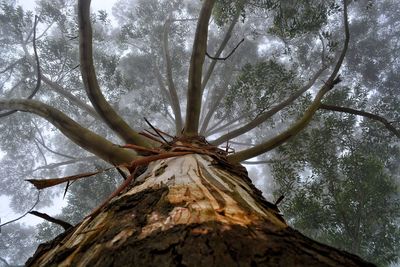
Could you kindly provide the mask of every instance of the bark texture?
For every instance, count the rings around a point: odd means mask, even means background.
[[[148,167],[125,192],[116,197],[96,215],[85,219],[79,224],[59,236],[54,240],[40,246],[33,257],[27,261],[27,266],[210,266],[374,266],[358,257],[313,241],[287,226],[275,205],[268,202],[262,197],[261,192],[252,185],[244,170],[233,166],[230,171],[227,166],[222,166],[205,155],[192,154],[153,162]]]

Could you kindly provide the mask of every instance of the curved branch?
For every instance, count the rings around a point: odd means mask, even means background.
[[[40,116],[50,122],[64,134],[68,138],[76,144],[86,150],[92,153],[102,159],[112,164],[116,164],[129,163],[137,156],[134,152],[123,149],[115,145],[99,135],[83,127],[60,111],[39,101],[31,100],[0,100],[0,110],[16,110],[33,113]]]
[[[79,51],[80,55],[80,64],[82,79],[88,96],[95,109],[111,129],[116,133],[126,142],[136,144],[141,146],[150,147],[148,140],[141,136],[128,125],[116,112],[106,100],[101,92],[96,76],[93,62],[92,43],[92,29],[90,19],[90,0],[79,0],[78,5],[79,27],[79,32],[80,38],[79,43],[80,47]]]
[[[219,58],[221,55],[232,35],[233,30],[240,16],[240,12],[237,12],[224,36],[223,40],[220,45],[214,57]],[[202,82],[202,90],[204,91],[205,88],[209,80],[217,62],[217,60],[213,59],[208,67],[205,75]]]
[[[36,64],[36,74],[37,76],[36,85],[34,89],[31,93],[27,98],[28,99],[32,99],[36,94],[40,88],[41,82],[41,72],[40,63],[37,51],[36,44],[36,29],[38,21],[38,16],[35,16],[34,24],[33,29],[33,41],[32,39],[33,45],[34,53]],[[11,110],[4,113],[0,114],[0,118],[8,116],[16,112],[18,110]]]
[[[216,57],[220,57],[221,54],[225,48],[232,35],[233,30],[240,16],[240,12],[237,12],[224,36],[223,40],[220,45],[215,55]],[[211,118],[223,97],[225,93],[213,103],[213,107],[209,109],[205,116],[205,107],[202,111],[201,117],[205,119],[203,120],[201,128],[200,133],[202,136],[207,129],[209,123]],[[210,64],[207,69],[206,73],[202,81],[202,89],[203,93],[208,82],[214,70],[217,60],[212,60]],[[204,107],[206,106],[209,101],[210,90],[206,93],[206,98],[204,102]]]
[[[180,134],[182,130],[183,125],[179,99],[173,78],[172,73],[172,68],[171,57],[169,52],[168,33],[171,24],[171,20],[167,19],[164,25],[163,34],[163,55],[166,65],[166,71],[169,93],[171,101],[171,106],[174,113],[175,119],[176,135]]]
[[[219,145],[229,140],[239,136],[251,130],[267,120],[284,108],[288,106],[301,96],[305,92],[312,87],[312,86],[327,67],[324,66],[309,80],[310,81],[292,95],[282,102],[273,107],[269,110],[264,112],[248,123],[237,129],[222,136],[210,142],[215,145]]]
[[[5,226],[6,225],[17,221],[23,218],[24,217],[36,207],[40,200],[40,192],[38,189],[37,198],[35,202],[31,208],[26,212],[22,215],[17,218],[14,219],[6,222],[2,224],[0,224],[0,233],[1,231],[1,227]]]
[[[207,45],[208,27],[209,21],[215,0],[205,0],[201,9],[199,19],[197,24],[189,70],[189,75],[187,99],[186,120],[184,134],[188,136],[195,136],[198,134],[200,111],[201,111],[202,91],[201,84],[202,74],[202,70],[205,58],[205,54]]]
[[[380,122],[391,132],[399,138],[400,138],[400,131],[395,128],[389,121],[382,117],[378,115],[363,111],[345,107],[342,107],[331,105],[322,104],[318,107],[321,109],[340,112],[347,113],[355,115],[363,116],[370,119]]]
[[[332,72],[327,81],[324,85],[319,91],[311,104],[305,112],[302,118],[294,124],[288,129],[282,133],[271,139],[254,147],[244,150],[234,154],[227,157],[230,162],[240,162],[262,154],[271,150],[284,143],[296,135],[308,125],[316,111],[318,110],[321,104],[321,101],[325,94],[331,90],[335,85],[341,81],[338,75],[337,76],[346,54],[349,42],[350,36],[348,23],[347,8],[347,0],[343,0],[343,10],[345,38],[344,45],[338,60]]]

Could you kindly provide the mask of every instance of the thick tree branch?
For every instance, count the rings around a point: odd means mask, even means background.
[[[102,159],[112,164],[117,164],[128,163],[133,160],[136,156],[134,152],[118,147],[104,138],[83,127],[60,111],[39,101],[31,100],[0,100],[0,110],[16,110],[33,113],[40,116],[50,122],[64,134],[68,138],[76,144],[86,150],[92,153]]]
[[[221,136],[215,140],[214,139],[211,143],[215,145],[219,145],[229,140],[239,136],[253,129],[270,118],[284,108],[290,105],[304,93],[312,87],[312,86],[327,67],[323,66],[307,83],[292,95],[285,100],[273,107],[269,110],[264,112],[248,123],[233,131]]]
[[[233,30],[240,16],[240,11],[235,14],[235,15],[227,31],[226,32],[224,37],[215,55],[216,58],[220,57],[222,53],[229,41],[232,35]],[[212,60],[209,66],[208,67],[205,75],[202,82],[202,90],[204,91],[205,88],[212,74],[214,69],[217,62],[217,60]]]
[[[164,23],[163,36],[163,55],[166,66],[166,71],[168,88],[171,101],[171,106],[174,114],[175,120],[176,134],[178,135],[181,133],[183,125],[179,99],[173,78],[172,72],[172,68],[171,57],[169,51],[168,33],[169,31],[170,25],[172,21],[169,19]]]
[[[208,27],[209,21],[215,0],[205,0],[201,9],[199,19],[197,24],[189,70],[189,75],[187,99],[187,103],[186,118],[184,134],[188,136],[198,136],[199,120],[201,108],[202,94],[201,82],[202,76],[202,70],[204,62],[207,45]]]
[[[331,90],[340,80],[338,73],[342,64],[347,51],[348,46],[350,37],[348,22],[347,9],[347,0],[343,0],[343,6],[344,28],[345,36],[344,45],[338,60],[332,72],[327,81],[324,85],[319,91],[311,104],[305,112],[302,118],[294,124],[288,129],[282,133],[271,139],[254,147],[241,151],[227,157],[230,162],[240,162],[262,154],[271,150],[284,143],[294,136],[296,135],[308,125],[316,111],[320,108],[321,101],[325,94]]]
[[[79,0],[78,7],[80,46],[79,52],[80,54],[80,65],[83,82],[88,96],[95,109],[111,129],[121,137],[125,142],[147,147],[151,146],[148,140],[140,135],[129,126],[116,112],[106,100],[101,91],[97,79],[93,63],[92,42],[92,29],[90,19],[90,0]]]
[[[382,117],[378,115],[363,111],[345,107],[342,107],[331,105],[322,104],[318,107],[321,109],[346,113],[362,116],[373,120],[381,122],[387,129],[399,138],[400,138],[400,131],[395,128],[389,121]]]
[[[48,85],[50,89],[59,94],[63,96],[72,103],[79,107],[80,108],[85,111],[94,118],[97,119],[101,119],[99,115],[93,108],[77,97],[72,94],[67,90],[66,89],[50,79],[46,76],[44,75],[42,71],[40,71],[40,78],[44,83]],[[23,43],[22,46],[25,56],[23,59],[26,58],[31,65],[35,65],[35,63],[28,50],[26,43]],[[38,59],[35,53],[35,57]]]
[[[48,151],[59,156],[65,157],[71,159],[75,159],[75,157],[70,156],[53,150],[46,145],[45,142],[44,138],[41,132],[41,131],[35,121],[32,119],[31,121],[33,124],[38,134],[39,134],[40,140],[35,137],[35,142],[40,144],[41,145]]]
[[[215,55],[215,57],[220,57],[221,54],[225,48],[232,35],[233,30],[240,16],[240,12],[237,12],[224,36],[224,37]],[[200,132],[203,135],[205,131],[206,131],[210,120],[215,111],[216,108],[221,100],[217,101],[214,102],[213,107],[216,106],[215,107],[212,111],[212,108],[208,110],[207,114],[205,115],[205,107],[209,101],[210,89],[207,93],[206,98],[202,112],[201,116],[204,118]],[[208,67],[206,72],[202,81],[202,88],[203,94],[205,89],[205,88],[213,72],[217,62],[217,60],[212,60],[209,66]]]

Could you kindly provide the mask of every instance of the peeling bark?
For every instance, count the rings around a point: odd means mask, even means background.
[[[85,219],[73,228],[65,232],[49,243],[40,245],[34,256],[26,262],[26,266],[209,266],[373,266],[358,257],[324,245],[309,239],[287,226],[275,205],[267,202],[252,184],[244,171],[234,173],[219,165],[206,155],[191,154],[152,162],[144,173],[139,176],[131,187],[115,198],[96,215]]]

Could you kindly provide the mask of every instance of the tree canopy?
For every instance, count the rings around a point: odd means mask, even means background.
[[[290,224],[319,240],[352,252],[383,265],[398,260],[400,243],[399,168],[400,109],[399,100],[399,4],[391,0],[331,0],[327,1],[239,0],[234,1],[218,0],[191,1],[183,0],[120,0],[115,3],[112,16],[103,10],[90,10],[90,1],[38,0],[35,10],[26,10],[13,0],[7,0],[0,3],[0,161],[0,194],[9,196],[14,212],[23,213],[30,209],[37,196],[35,189],[23,180],[63,176],[122,165],[149,155],[138,147],[152,149],[159,146],[148,123],[171,136],[190,138],[205,137],[210,144],[223,147],[230,162],[259,165],[258,172],[262,169],[265,188],[259,188],[273,200],[285,196],[279,207]],[[61,217],[71,223],[77,222],[109,195],[122,180],[116,169],[68,185],[68,190],[61,186],[42,191],[37,209],[51,205],[54,196],[68,192]],[[10,241],[19,224],[2,226],[5,247],[15,247],[14,255],[0,245],[0,258],[19,263],[17,248],[22,246]],[[58,230],[47,222],[41,225],[37,237],[42,241],[52,237]],[[136,150],[124,148],[124,144],[136,144]],[[25,234],[25,225],[18,229]]]

